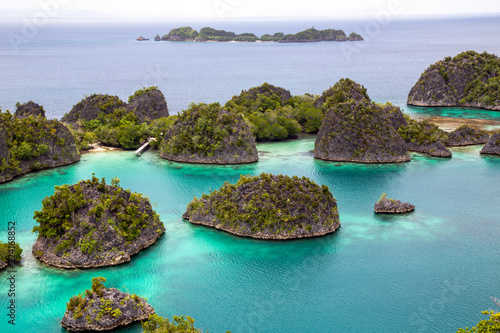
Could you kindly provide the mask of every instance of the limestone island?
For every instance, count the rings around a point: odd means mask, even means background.
[[[500,133],[496,132],[498,133],[493,134],[489,140],[480,152],[482,154],[496,155],[500,155]]]
[[[322,236],[333,232],[340,227],[339,217],[336,200],[325,185],[320,186],[309,179],[305,177],[300,178],[262,173],[258,176],[251,177],[241,176],[235,185],[225,182],[220,189],[203,196],[199,199],[195,198],[188,206],[183,218],[188,220],[192,223],[216,228],[238,236],[262,239],[277,240],[282,240]]]
[[[128,98],[128,103],[124,102],[117,96],[102,94],[94,94],[83,99],[72,108],[70,112],[65,114],[62,119],[72,131],[80,149],[87,150],[100,145],[117,148],[130,149],[136,149],[153,137],[159,143],[173,119],[168,119],[169,113],[166,100],[163,93],[155,86],[138,90]]]
[[[313,27],[295,34],[285,34],[281,32],[272,35],[268,34],[264,34],[260,38],[253,33],[247,33],[237,34],[231,31],[219,30],[209,27],[205,27],[198,31],[188,26],[172,29],[169,33],[164,35],[160,38],[158,34],[155,38],[155,41],[184,41],[207,42],[275,42],[285,43],[296,42],[308,42],[331,41],[343,42],[348,41],[362,41],[363,37],[353,31],[348,37],[343,30],[328,29],[322,30],[318,30]]]
[[[383,193],[379,200],[375,203],[374,208],[375,213],[398,214],[407,213],[413,211],[415,208],[415,206],[407,202],[401,202],[400,200],[396,200],[387,198],[387,194]]]
[[[19,104],[15,113],[19,116],[14,116],[8,111],[4,112],[0,111],[0,183],[11,180],[16,176],[39,170],[70,164],[80,160],[80,155],[73,136],[66,126],[57,120],[46,120],[42,106],[32,102],[23,105]]]
[[[241,115],[227,111],[217,103],[207,105],[202,103],[191,107],[178,115],[173,124],[167,131],[160,149],[160,156],[171,161],[190,163],[211,164],[235,164],[252,163],[258,161],[258,156],[254,137]]]
[[[245,90],[238,95],[233,96],[224,106],[228,111],[242,114],[245,120],[249,125],[251,130],[257,141],[273,141],[287,139],[294,139],[298,138],[298,134],[303,131],[302,124],[304,125],[304,130],[311,132],[315,130],[318,123],[318,113],[322,120],[322,112],[312,108],[312,105],[308,105],[307,99],[312,100],[312,98],[305,96],[302,98],[297,97],[292,101],[292,97],[290,91],[265,82],[262,85]],[[308,120],[313,118],[314,123],[309,125]]]
[[[66,307],[66,311],[61,321],[62,327],[71,332],[84,331],[106,331],[125,326],[135,322],[148,320],[147,319],[156,312],[153,307],[147,303],[145,299],[136,295],[123,292],[115,288],[108,288],[104,286],[105,278],[102,277],[92,278],[92,284],[91,289],[87,289],[84,293],[71,297]]]
[[[119,180],[113,179],[111,185],[107,185],[103,177],[101,181],[93,175],[91,179],[81,181],[75,185],[68,185],[56,186],[54,195],[44,198],[42,209],[35,212],[34,217],[39,225],[34,227],[33,231],[38,233],[38,238],[32,249],[32,253],[37,259],[46,264],[54,267],[70,269],[77,268],[92,268],[116,265],[130,261],[131,256],[152,245],[164,233],[165,229],[157,214],[152,208],[148,199],[137,193],[122,189],[119,185]]]
[[[0,241],[0,270],[7,268],[9,265],[13,266],[13,264],[19,263],[21,259],[21,254],[23,250],[20,247],[18,243],[13,242],[2,243],[4,242]],[[9,267],[12,268],[14,267]]]
[[[444,142],[448,141],[447,133],[434,124],[432,124],[425,120],[418,121],[406,116],[407,124],[399,127],[398,132],[405,141],[407,145],[408,150],[416,152],[429,154],[430,156],[447,158],[452,157],[452,153],[445,147]]]
[[[466,51],[452,58],[448,57],[428,67],[411,90],[408,97],[407,104],[419,106],[445,106],[450,107],[455,106],[476,108],[500,111],[500,91],[499,87],[500,77],[500,58],[495,55],[484,52],[480,54],[474,51]]]
[[[484,131],[477,129],[473,128],[466,124],[465,124],[453,131],[447,134],[448,139],[445,143],[446,146],[463,146],[485,144],[490,138],[489,134]]]
[[[322,107],[326,112],[315,142],[314,157],[322,160],[367,163],[391,163],[406,162],[410,160],[410,156],[404,141],[398,133],[397,128],[406,123],[401,110],[389,103],[383,105],[372,102],[368,96],[365,88],[350,79],[342,79],[324,93],[316,101],[317,107]]]

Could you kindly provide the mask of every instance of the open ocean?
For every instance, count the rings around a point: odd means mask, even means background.
[[[10,326],[4,313],[0,317],[0,332],[64,332],[60,325],[68,299],[90,287],[92,277],[106,276],[109,285],[145,296],[160,316],[189,315],[196,320],[195,326],[215,332],[372,332],[454,332],[460,327],[471,326],[486,317],[480,311],[495,307],[489,296],[500,297],[500,158],[479,156],[480,146],[452,148],[453,159],[440,159],[412,153],[412,162],[394,165],[365,165],[319,161],[313,158],[314,136],[305,135],[299,140],[258,144],[260,162],[242,166],[216,166],[181,164],[162,160],[154,150],[137,157],[130,151],[86,154],[74,165],[28,174],[0,186],[0,239],[5,240],[8,221],[17,221],[17,239],[24,251],[22,265],[17,271],[16,290],[17,326]],[[51,22],[30,35],[23,32],[23,25],[9,21],[0,22],[0,105],[3,110],[15,110],[15,103],[31,100],[43,105],[49,117],[59,118],[86,95],[101,93],[115,94],[124,100],[142,86],[158,85],[165,95],[171,114],[184,110],[190,102],[225,102],[240,91],[266,82],[289,89],[293,94],[320,93],[345,76],[365,85],[371,98],[378,102],[392,101],[412,114],[478,118],[500,120],[500,112],[453,108],[406,108],[407,94],[425,68],[438,60],[469,50],[500,54],[500,17],[475,18],[393,21],[374,30],[363,21],[198,22],[190,24],[195,30],[207,26],[243,33],[294,33],[310,27],[343,29],[348,35],[352,30],[366,37],[364,42],[346,43],[323,42],[302,44],[153,42],[154,36],[188,23],[85,23]],[[122,186],[149,196],[166,227],[166,234],[153,246],[133,257],[130,263],[109,268],[86,270],[60,270],[41,265],[30,253],[35,240],[33,212],[40,209],[42,198],[53,193],[54,185],[73,184],[93,173],[107,179],[120,177]],[[305,176],[328,186],[337,199],[342,226],[335,234],[315,239],[281,242],[245,239],[183,221],[181,215],[192,198],[220,187],[225,181],[236,182],[240,174],[256,175],[265,172]],[[416,212],[402,216],[384,217],[373,214],[373,205],[382,192],[416,205]],[[0,275],[0,309],[7,309],[7,272]],[[142,332],[139,323],[116,332]],[[152,39],[143,43],[134,40],[140,35]]]

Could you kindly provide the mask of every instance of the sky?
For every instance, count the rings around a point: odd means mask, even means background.
[[[494,0],[190,0],[35,0],[1,0],[0,5],[0,17],[10,17],[47,16],[51,18],[78,17],[105,17],[147,19],[151,18],[194,19],[211,19],[278,18],[322,17],[337,18],[369,17],[383,13],[395,16],[444,16],[490,14],[500,14],[500,0]]]

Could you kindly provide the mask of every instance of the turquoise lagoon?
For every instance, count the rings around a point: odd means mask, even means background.
[[[453,148],[453,159],[438,159],[413,153],[412,162],[393,165],[366,165],[326,162],[313,159],[314,136],[304,136],[300,140],[259,144],[260,159],[258,163],[239,166],[211,166],[174,163],[159,158],[155,151],[148,151],[140,157],[126,151],[84,154],[80,162],[69,166],[33,173],[0,185],[0,227],[3,233],[9,221],[17,221],[17,239],[24,250],[24,259],[16,274],[17,326],[8,325],[5,314],[0,322],[1,332],[63,332],[60,323],[68,298],[89,288],[92,276],[105,276],[109,285],[145,296],[161,316],[186,315],[194,317],[198,328],[210,328],[211,332],[398,332],[453,332],[459,327],[470,326],[482,318],[480,311],[495,306],[488,297],[499,296],[500,238],[499,216],[500,158],[479,156],[480,147]],[[122,186],[149,196],[166,227],[166,232],[156,244],[133,257],[130,263],[108,268],[87,270],[63,270],[50,268],[36,261],[31,253],[31,246],[35,242],[33,212],[41,208],[41,200],[52,193],[54,185],[72,184],[93,174],[99,177],[120,178]],[[322,238],[282,242],[246,239],[183,221],[181,216],[191,199],[218,188],[226,181],[235,182],[241,174],[257,175],[262,172],[278,173],[310,177],[318,183],[328,185],[338,201],[342,226],[336,233]],[[373,213],[373,205],[382,192],[417,205],[415,213],[399,216],[378,216]],[[1,309],[7,309],[6,284],[2,284]],[[141,332],[140,325],[133,325],[118,332]],[[5,281],[9,273],[2,272],[0,278]]]

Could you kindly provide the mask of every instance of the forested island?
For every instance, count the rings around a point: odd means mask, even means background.
[[[348,35],[342,30],[328,29],[322,30],[318,30],[313,27],[294,34],[285,34],[282,32],[274,33],[273,35],[265,34],[259,37],[253,33],[247,33],[237,34],[231,31],[219,30],[209,27],[205,27],[198,31],[188,26],[172,29],[169,33],[162,36],[158,35],[155,37],[155,41],[184,41],[207,42],[275,42],[283,43],[298,42],[309,42],[332,41],[342,42],[349,41],[363,41],[363,36],[353,32]]]
[[[134,322],[146,320],[156,312],[153,307],[147,303],[145,299],[133,293],[132,294],[123,292],[115,288],[108,288],[104,286],[105,278],[101,277],[92,278],[91,289],[86,289],[84,293],[71,297],[66,307],[66,311],[61,321],[61,325],[70,332],[81,331],[105,331],[112,330],[116,328],[126,326]]]
[[[192,223],[213,227],[239,236],[252,238],[281,240],[321,236],[335,231],[340,225],[337,204],[328,187],[324,185],[320,186],[308,178],[291,177],[284,175],[274,175],[263,173],[258,176],[251,177],[241,176],[237,183],[233,185],[227,182],[219,189],[192,201],[183,216]]]
[[[131,256],[155,243],[158,238],[164,233],[165,229],[157,214],[152,208],[149,200],[140,194],[125,190],[119,186],[119,180],[113,179],[110,186],[104,180],[93,176],[88,180],[83,180],[74,185],[68,185],[56,186],[54,195],[44,198],[42,209],[35,212],[34,217],[38,224],[32,230],[38,233],[38,238],[32,249],[33,255],[39,260],[51,266],[62,268],[91,268],[116,265],[130,261]]]
[[[240,114],[227,111],[217,103],[207,105],[203,104],[193,105],[188,110],[181,112],[166,133],[160,149],[160,156],[166,159],[174,161],[207,164],[239,164],[256,162],[258,157],[255,140],[248,126]]]
[[[499,87],[500,79],[500,57],[485,52],[480,54],[474,51],[466,51],[454,57],[447,57],[443,60],[439,61],[427,68],[418,81],[410,91],[407,102],[409,105],[424,106],[457,106],[477,108],[500,111],[500,91]]]

